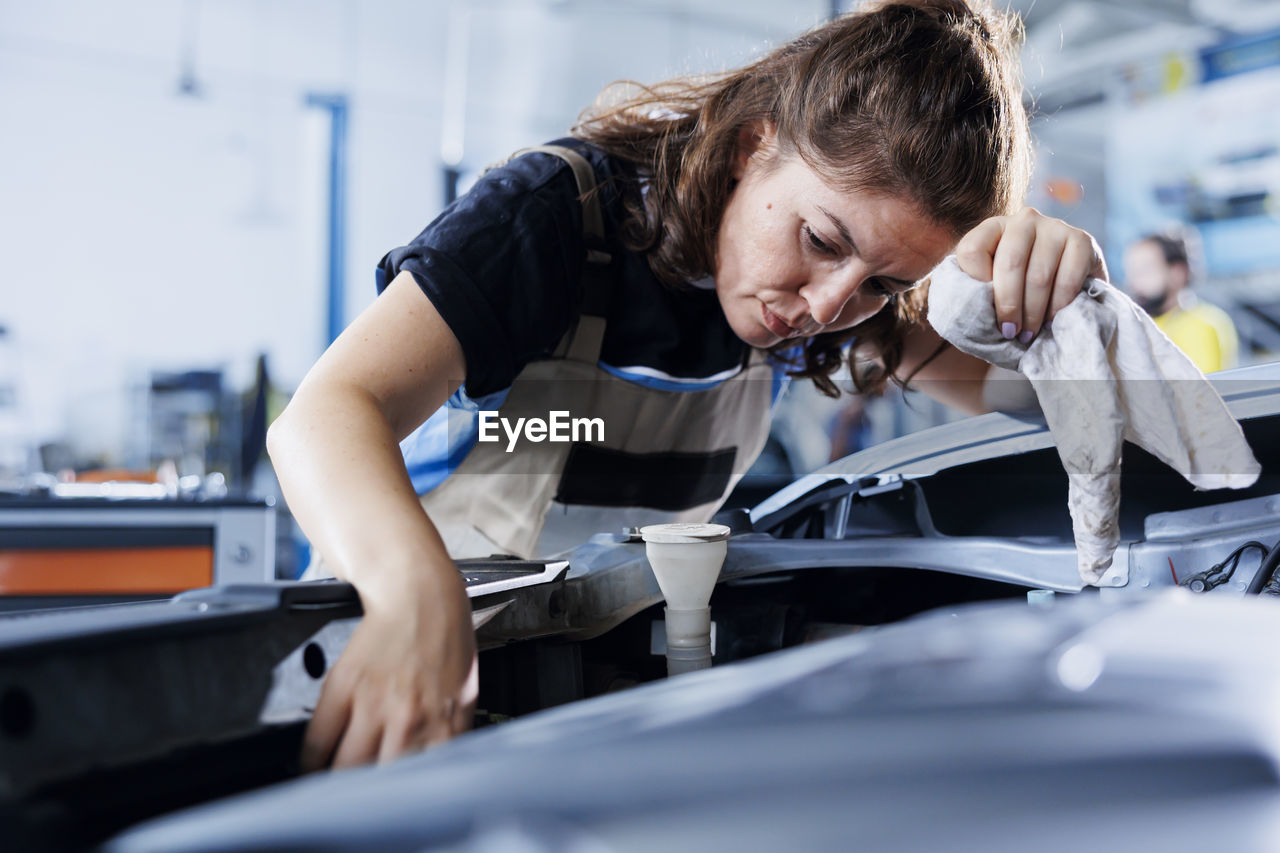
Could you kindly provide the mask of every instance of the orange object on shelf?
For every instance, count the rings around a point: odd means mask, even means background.
[[[107,469],[95,469],[75,474],[73,481],[83,483],[131,482],[154,483],[158,482],[157,472],[153,470]]]
[[[32,549],[0,550],[0,595],[38,595],[156,593],[169,594],[213,585],[214,554],[211,546],[191,546],[130,548]]]

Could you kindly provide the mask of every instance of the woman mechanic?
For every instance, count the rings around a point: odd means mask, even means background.
[[[379,267],[381,294],[319,359],[269,433],[269,449],[292,512],[332,572],[356,585],[366,614],[328,677],[305,740],[304,764],[312,768],[386,760],[448,738],[468,727],[477,691],[476,647],[463,582],[451,558],[502,551],[532,556],[620,526],[619,503],[631,521],[708,519],[763,446],[779,372],[811,378],[826,389],[843,359],[875,363],[878,380],[919,378],[933,396],[966,411],[981,412],[986,364],[945,346],[922,319],[923,289],[915,286],[950,252],[973,277],[991,281],[1003,335],[1027,342],[1094,276],[1107,274],[1090,235],[1022,206],[1030,172],[1030,140],[1018,76],[1019,23],[977,0],[905,0],[875,4],[825,24],[743,68],[707,81],[676,80],[585,113],[567,146],[591,167],[560,151],[527,153],[490,172],[408,246],[389,253]],[[605,422],[603,446],[523,442],[515,452],[475,441],[477,409],[524,414],[565,410]],[[688,472],[673,496],[642,473]],[[427,444],[435,460],[412,459]]]

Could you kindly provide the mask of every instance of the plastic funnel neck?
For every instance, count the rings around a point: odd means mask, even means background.
[[[667,644],[668,675],[675,675],[685,672],[710,668],[712,663],[710,607],[693,610],[675,610],[668,608],[664,609]]]

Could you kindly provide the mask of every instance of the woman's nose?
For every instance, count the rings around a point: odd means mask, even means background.
[[[825,326],[835,322],[850,299],[857,293],[862,277],[855,269],[841,269],[813,275],[805,286],[801,288],[800,293],[808,305],[810,316],[818,323]]]

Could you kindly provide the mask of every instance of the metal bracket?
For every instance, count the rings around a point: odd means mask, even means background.
[[[1098,587],[1123,587],[1129,584],[1129,547],[1128,543],[1123,543],[1116,549],[1111,567],[1107,571],[1094,585]]]

